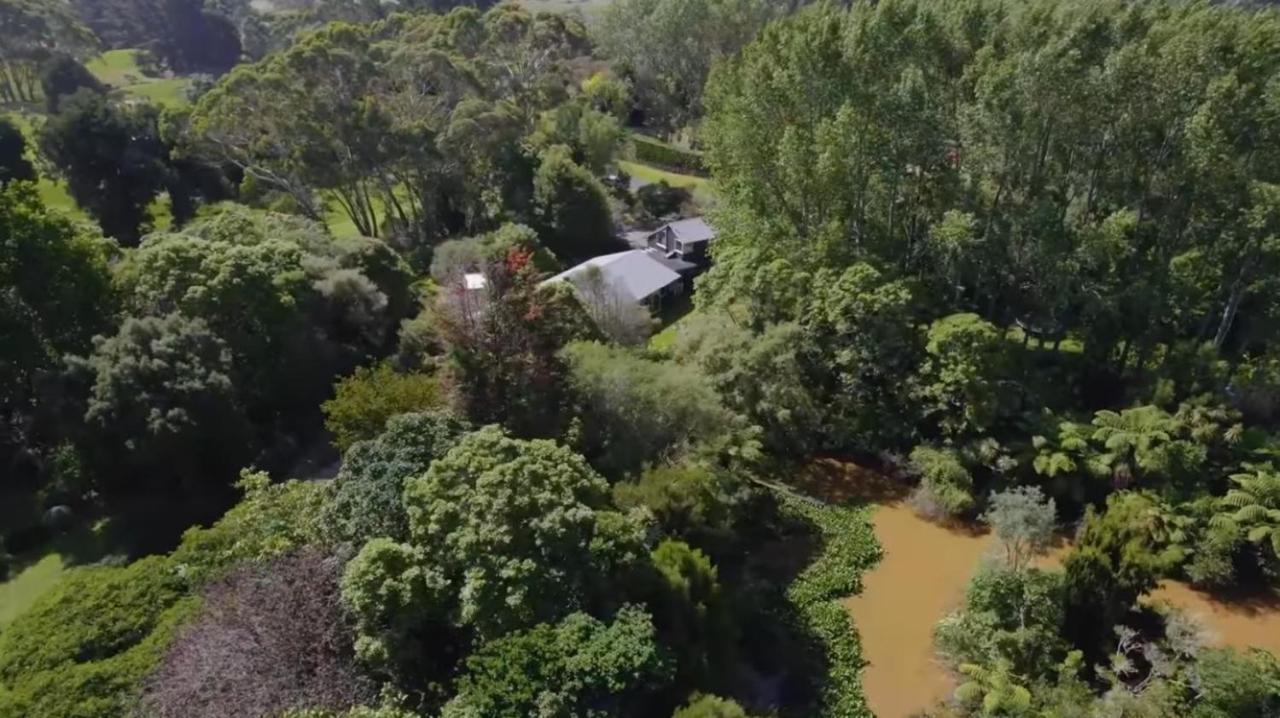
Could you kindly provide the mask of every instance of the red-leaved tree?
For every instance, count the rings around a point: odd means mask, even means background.
[[[591,322],[566,284],[541,285],[544,276],[535,268],[528,251],[512,247],[505,256],[483,267],[483,285],[467,284],[462,276],[441,291],[435,310],[436,328],[451,357],[446,376],[457,405],[476,424],[499,423],[521,437],[553,436],[559,432],[564,408],[564,364],[556,354],[570,341],[594,336]]]

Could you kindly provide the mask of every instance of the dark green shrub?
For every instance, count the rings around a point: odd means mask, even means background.
[[[651,617],[637,606],[624,606],[608,625],[584,613],[573,614],[556,624],[539,624],[531,629],[511,633],[484,645],[467,660],[467,670],[460,681],[458,695],[443,709],[442,718],[524,718],[531,715],[588,715],[603,718],[637,717],[647,715],[642,707],[644,697],[670,677],[670,665],[656,639]]]
[[[407,521],[402,496],[405,482],[424,473],[435,459],[446,454],[471,427],[467,422],[444,410],[399,415],[387,422],[386,430],[373,440],[355,443],[345,454],[342,467],[333,484],[333,497],[326,511],[326,522],[341,540],[360,546],[372,538],[383,537],[404,540],[408,535]]]
[[[1192,715],[1196,718],[1263,718],[1276,715],[1280,708],[1280,660],[1266,651],[1254,650],[1244,654],[1227,649],[1205,651],[1197,661],[1200,701]]]
[[[1211,527],[1197,546],[1184,568],[1185,573],[1194,585],[1206,588],[1223,588],[1233,586],[1237,579],[1235,565],[1235,559],[1241,544],[1241,537],[1235,532],[1229,529],[1224,530]]]
[[[655,579],[652,597],[647,603],[654,614],[654,621],[661,643],[672,651],[677,662],[676,686],[683,691],[699,686],[714,685],[731,663],[734,647],[741,629],[734,623],[726,593],[721,585],[717,568],[705,554],[683,542],[669,539],[662,542],[651,555]]]
[[[676,147],[656,139],[642,135],[633,135],[632,142],[635,149],[635,157],[640,162],[687,174],[706,174],[702,153]]]
[[[645,507],[653,514],[664,534],[680,538],[704,549],[714,549],[732,538],[735,520],[751,500],[753,493],[743,480],[727,472],[720,472],[694,462],[656,467],[645,472],[638,480],[618,483],[613,490],[615,504],[625,509]]]
[[[686,189],[679,187],[673,187],[664,180],[642,187],[636,191],[636,197],[642,209],[652,217],[659,218],[677,213],[683,204],[691,198],[690,192]]]

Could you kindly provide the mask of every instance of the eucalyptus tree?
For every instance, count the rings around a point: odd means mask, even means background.
[[[645,111],[647,121],[660,127],[678,130],[700,118],[702,94],[706,79],[715,61],[734,55],[770,19],[780,13],[772,4],[758,0],[618,0],[605,7],[593,32],[604,54],[632,81],[639,104]]]
[[[43,63],[58,54],[66,54],[82,59],[89,55],[97,45],[97,40],[89,29],[79,20],[66,0],[3,0],[0,4],[0,26],[5,29],[0,35],[0,98],[7,102],[36,103],[40,97],[40,68]]]
[[[335,23],[303,37],[285,50],[234,70],[198,102],[192,117],[192,141],[206,153],[237,166],[262,186],[288,196],[304,215],[321,220],[331,205],[347,216],[361,235],[392,236],[420,243],[494,228],[504,218],[528,219],[537,162],[520,144],[540,113],[566,99],[567,61],[587,51],[581,25],[558,15],[528,13],[514,6],[501,6],[483,14],[473,8],[459,8],[446,15],[400,14],[367,24]]]

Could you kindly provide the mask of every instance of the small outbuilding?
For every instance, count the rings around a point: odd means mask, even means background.
[[[701,216],[671,222],[650,233],[647,239],[647,246],[652,250],[660,252],[669,259],[677,259],[690,264],[705,268],[709,260],[708,246],[716,237],[716,231]]]

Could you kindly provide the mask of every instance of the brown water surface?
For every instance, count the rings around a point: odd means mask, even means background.
[[[863,592],[844,601],[861,637],[863,654],[868,663],[861,677],[869,707],[880,718],[906,718],[926,710],[949,698],[956,685],[949,670],[935,655],[931,633],[937,621],[961,604],[967,583],[992,542],[991,537],[968,531],[947,529],[919,517],[904,503],[888,503],[877,509],[871,520],[884,551],[884,559],[863,577]],[[1197,618],[1207,630],[1211,644],[1237,648],[1262,647],[1280,654],[1280,594],[1225,602],[1176,582],[1166,582],[1146,600],[1164,600]],[[1046,568],[1055,568],[1067,548],[1059,547],[1036,563]]]
[[[1223,600],[1179,582],[1166,581],[1144,600],[1167,602],[1193,617],[1206,629],[1210,645],[1231,647],[1236,649],[1263,648],[1280,656],[1280,592],[1273,591],[1269,594]]]
[[[869,707],[880,718],[904,718],[931,707],[950,696],[954,686],[950,673],[934,654],[932,630],[939,619],[962,603],[965,587],[988,545],[987,537],[963,531],[953,531],[921,519],[905,503],[880,507],[871,520],[884,551],[883,560],[863,577],[863,591],[845,601],[860,635],[863,654],[868,663],[861,677]]]

